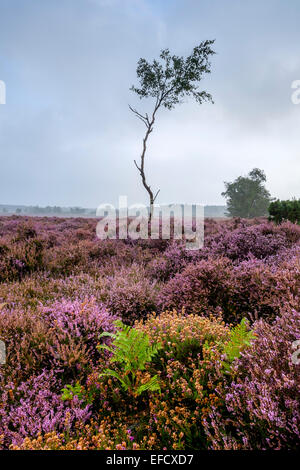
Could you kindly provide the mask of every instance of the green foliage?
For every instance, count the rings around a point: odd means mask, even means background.
[[[154,376],[143,381],[143,378],[140,372],[145,370],[145,365],[150,362],[161,348],[160,344],[151,347],[149,336],[142,332],[123,324],[120,320],[113,323],[119,328],[116,334],[108,333],[104,333],[99,337],[110,336],[113,340],[110,347],[103,345],[98,346],[98,349],[105,349],[113,353],[109,363],[117,363],[117,370],[107,369],[98,377],[109,376],[114,377],[120,382],[124,389],[134,396],[138,396],[146,391],[160,391],[160,387],[157,374]]]
[[[224,346],[224,352],[226,356],[226,360],[223,362],[223,366],[226,372],[230,372],[231,366],[235,359],[239,358],[241,353],[243,349],[251,345],[251,342],[255,337],[253,333],[249,328],[249,324],[247,320],[243,318],[240,324],[236,326],[231,330],[230,335],[230,340]]]
[[[266,177],[264,172],[258,168],[254,168],[246,177],[241,176],[232,182],[224,182],[226,191],[221,194],[227,199],[227,211],[229,216],[236,217],[250,218],[262,216],[266,216],[268,213],[268,208],[272,199],[270,194],[265,187]]]
[[[140,165],[134,160],[136,166],[141,177],[142,183],[149,196],[150,209],[149,216],[149,223],[151,220],[155,201],[160,191],[159,189],[155,195],[147,180],[145,172],[145,158],[148,139],[153,130],[158,110],[162,107],[170,109],[181,103],[184,97],[192,96],[199,104],[205,101],[212,101],[211,95],[203,90],[199,91],[198,86],[204,75],[211,72],[209,58],[215,53],[211,47],[214,41],[208,40],[202,42],[192,50],[192,54],[185,58],[170,54],[169,48],[162,50],[158,60],[153,60],[152,64],[142,58],[139,60],[137,68],[137,76],[140,83],[140,87],[131,86],[131,90],[137,94],[140,99],[150,97],[155,99],[152,114],[142,114],[135,109],[129,106],[130,110],[146,125],[146,132],[143,141],[143,149],[141,154]]]
[[[85,397],[85,393],[83,388],[78,382],[74,385],[65,385],[67,386],[62,389],[62,394],[61,399],[64,401],[68,400],[71,401],[76,396],[79,400],[83,400]]]
[[[80,385],[80,383],[76,381],[76,385],[72,385],[68,384],[62,389],[62,393],[61,397],[62,401],[71,401],[76,397],[85,404],[90,404],[93,402],[94,398],[94,390],[95,389],[91,388],[87,391],[84,386]]]
[[[204,91],[198,91],[198,83],[206,73],[210,73],[210,66],[209,57],[215,53],[211,47],[215,41],[206,39],[193,49],[192,54],[185,58],[170,54],[169,48],[162,50],[160,54],[160,61],[154,59],[152,64],[141,58],[138,63],[137,69],[137,73],[140,83],[140,89],[132,85],[131,90],[138,94],[140,98],[149,97],[155,97],[166,109],[171,109],[177,104],[181,102],[182,97],[192,95],[199,104],[206,100],[212,101],[211,95]]]
[[[284,221],[288,220],[292,222],[292,223],[296,223],[300,224],[300,200],[292,199],[294,200],[287,200],[283,201],[277,200],[270,203],[269,210],[270,215],[269,220],[273,221],[278,224]]]

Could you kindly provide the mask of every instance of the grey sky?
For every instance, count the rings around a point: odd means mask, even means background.
[[[127,194],[130,203],[143,202],[147,199],[132,161],[139,156],[144,127],[128,110],[128,103],[142,109],[151,108],[151,101],[143,103],[128,90],[135,81],[136,62],[141,56],[151,60],[166,46],[177,55],[189,53],[203,39],[216,39],[212,73],[203,83],[203,87],[213,94],[215,104],[198,105],[189,101],[172,111],[162,110],[151,139],[147,161],[147,171],[153,189],[161,188],[160,202],[190,202],[222,204],[223,181],[229,181],[255,167],[266,170],[271,195],[281,198],[300,197],[300,107],[291,103],[291,83],[300,78],[300,0],[134,0],[0,0],[0,80],[6,81],[7,105],[0,105],[0,152],[1,172],[0,203],[52,205],[76,205],[92,207],[105,202],[115,203],[119,195]]]

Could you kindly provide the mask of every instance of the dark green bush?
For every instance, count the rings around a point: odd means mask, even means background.
[[[269,220],[273,221],[278,224],[284,221],[288,220],[292,222],[292,223],[296,223],[300,224],[300,200],[292,199],[294,200],[287,200],[283,201],[277,200],[271,203],[269,207],[269,216],[270,214]]]

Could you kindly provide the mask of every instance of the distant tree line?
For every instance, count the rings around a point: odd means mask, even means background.
[[[71,207],[49,206],[44,207],[36,206],[24,206],[20,207],[14,206],[8,206],[2,207],[0,209],[1,213],[14,213],[18,215],[51,215],[55,216],[56,215],[65,215],[80,216],[89,214],[90,215],[94,215],[97,210],[91,209],[87,209],[79,207]]]

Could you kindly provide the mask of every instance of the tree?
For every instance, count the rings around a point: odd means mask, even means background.
[[[153,60],[152,64],[142,58],[138,61],[137,70],[137,74],[140,84],[139,88],[132,86],[131,91],[135,92],[141,99],[150,97],[154,99],[154,104],[151,114],[146,113],[142,114],[130,106],[129,107],[136,117],[140,119],[146,126],[146,131],[143,141],[142,151],[139,164],[134,160],[135,165],[141,177],[143,185],[149,196],[150,209],[149,214],[149,221],[151,222],[154,203],[160,191],[160,189],[154,194],[147,180],[145,172],[145,158],[147,147],[148,138],[153,130],[157,113],[161,107],[171,110],[178,104],[182,103],[184,97],[191,96],[195,99],[197,103],[201,104],[205,101],[212,101],[211,95],[205,91],[199,91],[198,86],[204,75],[211,72],[211,65],[208,59],[215,53],[211,47],[215,40],[208,40],[200,43],[200,45],[194,48],[191,54],[185,58],[170,54],[169,48],[162,50],[159,56],[160,60]]]
[[[265,216],[268,214],[268,208],[272,199],[270,194],[265,187],[266,177],[265,172],[255,167],[247,176],[240,176],[233,182],[224,182],[226,191],[221,194],[227,199],[227,212],[229,216],[236,217],[250,218],[254,217]]]

